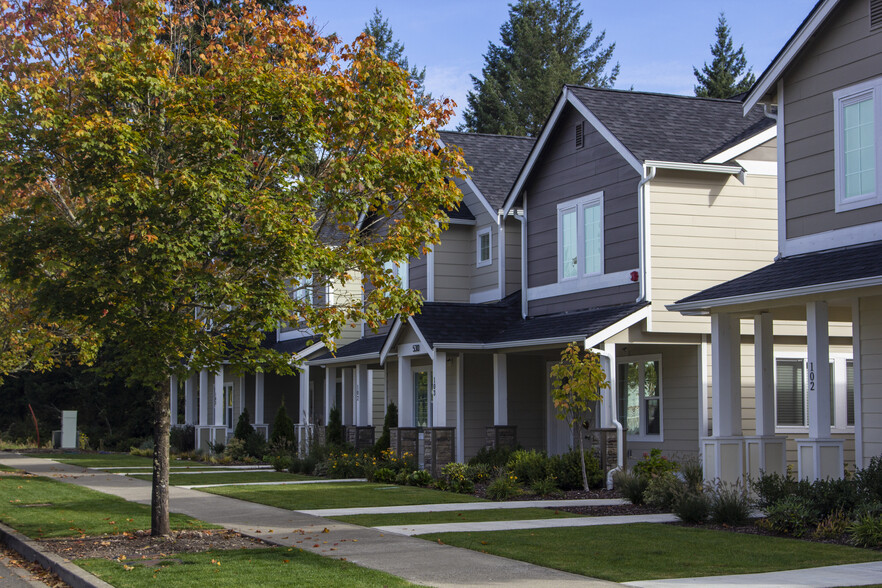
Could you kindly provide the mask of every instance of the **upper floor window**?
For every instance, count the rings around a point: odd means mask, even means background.
[[[388,261],[384,263],[384,270],[391,270],[393,274],[399,281],[400,287],[405,288],[409,288],[409,266],[408,262],[399,263]]]
[[[492,240],[492,234],[490,226],[477,231],[476,252],[476,262],[477,268],[491,264]]]
[[[603,192],[598,192],[558,205],[558,275],[560,281],[603,273]]]
[[[879,186],[882,182],[882,166],[880,160],[882,137],[882,77],[834,92],[834,126],[836,211],[839,212],[881,203]]]

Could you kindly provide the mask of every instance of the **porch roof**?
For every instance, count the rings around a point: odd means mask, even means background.
[[[882,240],[864,245],[782,258],[769,265],[685,298],[667,307],[671,310],[683,312],[707,311],[711,308],[846,290],[863,287],[882,285]]]
[[[321,338],[315,335],[311,335],[279,341],[277,338],[277,331],[272,331],[267,334],[262,345],[267,348],[272,349],[280,353],[292,354],[296,354],[301,352],[315,343],[320,342]]]
[[[328,352],[313,360],[309,363],[322,365],[327,364],[349,362],[367,359],[379,360],[380,351],[387,336],[386,334],[364,337],[337,349],[335,353]]]

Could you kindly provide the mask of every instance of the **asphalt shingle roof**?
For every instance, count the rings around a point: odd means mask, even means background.
[[[698,302],[729,298],[739,296],[759,294],[810,286],[815,286],[871,277],[882,277],[882,240],[871,244],[850,248],[827,251],[783,258],[769,265],[737,278],[710,288],[680,300],[677,304]]]
[[[266,337],[262,345],[267,348],[272,349],[280,353],[295,354],[300,352],[315,343],[319,342],[322,339],[318,336],[313,335],[292,339],[277,341],[277,331],[266,332]]]
[[[336,358],[354,357],[364,355],[375,354],[378,358],[387,335],[375,335],[362,338],[338,348],[335,353],[327,353],[317,358],[313,361],[318,361]]]
[[[535,138],[497,135],[464,133],[441,131],[440,136],[445,145],[455,145],[463,151],[466,162],[473,168],[470,177],[493,209],[501,208],[509,191],[521,170],[535,142]]]
[[[689,163],[700,163],[715,154],[775,124],[774,120],[765,117],[761,106],[754,107],[747,117],[742,114],[742,101],[692,97],[642,92],[569,86],[574,96],[586,106],[620,141],[640,161],[656,160]]]

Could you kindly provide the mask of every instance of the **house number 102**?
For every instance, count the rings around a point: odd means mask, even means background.
[[[809,390],[814,392],[815,388],[815,376],[814,363],[809,361],[809,372],[808,376],[809,380]]]

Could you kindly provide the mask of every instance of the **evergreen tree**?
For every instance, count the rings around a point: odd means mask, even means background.
[[[755,81],[755,76],[747,66],[747,62],[742,45],[735,51],[731,35],[731,31],[727,23],[724,13],[720,13],[716,30],[716,42],[711,48],[713,59],[710,67],[706,62],[700,71],[696,68],[692,68],[698,83],[695,87],[695,94],[700,97],[727,98],[748,91]]]
[[[592,22],[583,23],[583,12],[577,0],[520,0],[509,8],[509,20],[500,27],[501,45],[490,43],[482,72],[483,79],[472,76],[474,88],[468,95],[468,107],[463,114],[464,122],[457,130],[473,132],[536,136],[543,126],[564,84],[611,87],[620,71],[617,63],[609,69],[615,44],[604,47],[605,31],[592,39]]]
[[[404,70],[410,73],[410,80],[415,86],[416,95],[421,99],[431,99],[430,95],[426,94],[424,85],[426,68],[419,69],[415,66],[410,66],[407,58],[404,54],[404,47],[398,40],[393,38],[393,33],[387,18],[383,18],[380,8],[376,8],[372,17],[365,26],[363,32],[373,37],[375,42],[375,53],[387,61],[395,62]]]

